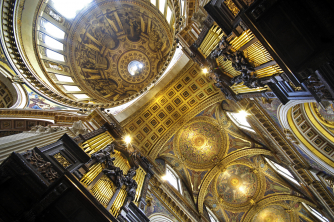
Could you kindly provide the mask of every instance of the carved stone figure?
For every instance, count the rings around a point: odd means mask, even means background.
[[[119,167],[112,166],[108,166],[108,168],[103,170],[102,172],[107,176],[113,181],[114,181],[115,185],[117,188],[121,188],[122,187],[124,183],[124,179],[123,172]]]
[[[307,84],[307,88],[313,90],[320,99],[325,100],[329,100],[333,99],[332,95],[331,94],[326,88],[323,84],[317,77],[317,76],[313,74],[312,76],[311,74],[305,82],[306,86]]]
[[[128,194],[126,199],[125,202],[127,204],[135,199],[136,190],[138,185],[137,186],[137,182],[132,178],[136,175],[136,169],[137,168],[133,167],[128,171],[127,175],[125,175],[123,179],[124,183],[127,187],[126,189],[127,193]]]
[[[203,28],[205,19],[206,19],[206,15],[200,10],[198,10],[198,11],[194,13],[191,19],[193,21],[197,24],[198,28],[201,29]]]
[[[69,128],[76,136],[80,134],[84,134],[88,133],[88,131],[84,125],[83,124],[81,120],[78,121],[73,123],[72,127]]]

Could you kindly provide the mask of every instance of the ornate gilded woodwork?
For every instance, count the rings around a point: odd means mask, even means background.
[[[65,168],[65,169],[71,165],[71,163],[60,153],[58,153],[52,156]]]
[[[230,11],[234,16],[238,16],[237,15],[240,11],[240,9],[234,4],[233,0],[224,0],[224,3]]]

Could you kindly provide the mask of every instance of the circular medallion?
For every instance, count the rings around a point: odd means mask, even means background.
[[[257,176],[253,173],[249,167],[241,164],[237,164],[228,167],[225,171],[218,176],[216,186],[217,192],[220,197],[226,202],[232,204],[241,204],[246,202],[253,197],[257,190],[258,182]]]
[[[177,150],[178,154],[184,161],[188,167],[195,168],[209,168],[224,154],[223,139],[224,138],[221,132],[213,123],[202,121],[195,121],[188,124],[182,128],[178,134],[177,145],[178,149]]]
[[[150,74],[150,62],[147,56],[143,53],[139,51],[131,51],[124,53],[120,58],[118,62],[118,71],[122,79],[129,83],[140,83],[146,80]]]
[[[255,215],[252,221],[255,222],[287,222],[291,221],[290,218],[289,214],[287,213],[283,207],[276,205],[272,205],[270,206],[265,208]]]

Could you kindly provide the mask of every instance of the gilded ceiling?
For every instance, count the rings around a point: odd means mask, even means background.
[[[73,22],[73,25],[69,33],[68,42],[70,46],[69,51],[69,55],[71,67],[75,79],[84,90],[93,98],[100,102],[120,101],[135,94],[149,85],[158,74],[164,64],[172,46],[172,34],[169,26],[163,17],[159,15],[156,8],[147,6],[138,1],[134,2],[122,1],[116,3],[112,1],[98,3],[83,13],[78,15]],[[138,61],[140,67],[134,67],[141,70],[132,75],[129,71],[129,63],[133,61]]]
[[[227,142],[225,132],[220,131],[218,124],[209,118],[197,117],[192,120],[181,129],[176,137],[175,144],[176,149],[175,150],[178,157],[183,160],[188,167],[196,169],[204,169],[212,167],[218,159],[224,155]]]

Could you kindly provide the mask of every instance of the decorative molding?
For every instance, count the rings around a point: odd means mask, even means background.
[[[203,214],[203,207],[205,195],[210,184],[213,179],[221,170],[225,168],[229,165],[235,160],[244,156],[251,155],[261,155],[259,154],[266,155],[272,155],[271,151],[263,149],[259,149],[249,148],[251,149],[246,149],[235,152],[222,159],[214,168],[212,168],[210,172],[206,174],[205,178],[203,179],[201,183],[200,188],[198,199],[198,207],[200,214]]]

